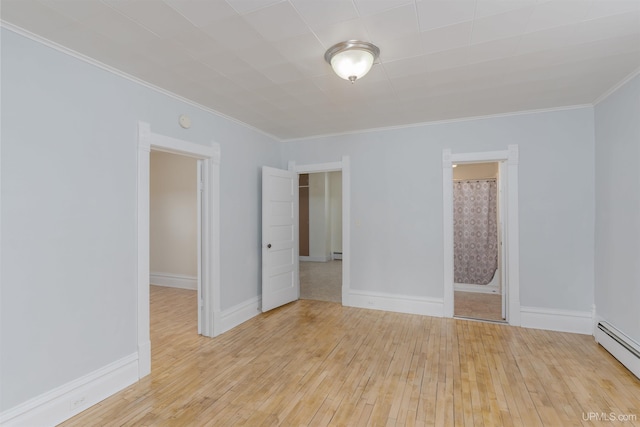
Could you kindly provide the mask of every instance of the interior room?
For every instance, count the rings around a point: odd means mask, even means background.
[[[599,421],[640,424],[640,168],[640,0],[437,1],[433,0],[334,0],[329,3],[301,0],[77,0],[1,0],[0,315],[0,426],[173,425],[573,425]],[[500,292],[474,293],[455,274],[454,183],[461,164],[497,163],[497,241],[503,248],[495,260]],[[334,171],[322,179],[341,188],[340,213],[325,204],[333,219],[340,216],[341,243],[324,244],[322,260],[340,257],[340,303],[301,298],[303,263],[300,247],[300,175]],[[199,166],[197,219],[177,221],[197,234],[196,273],[190,248],[154,263],[162,244],[153,238],[152,159],[159,152],[188,156]],[[500,320],[456,313],[461,294],[500,296]],[[193,289],[156,298],[152,289],[181,289],[149,284],[164,280]],[[171,265],[184,256],[192,260],[189,269]]]
[[[188,301],[179,312],[188,319],[198,318],[198,246],[198,167],[196,159],[155,150],[150,153],[149,212],[149,268],[150,300],[165,298],[172,300],[179,298]],[[200,328],[194,328],[189,332],[196,334]],[[151,324],[152,342],[154,329],[152,320]],[[163,316],[163,312],[156,315]]]
[[[342,303],[342,193],[341,189],[342,179],[340,171],[306,174],[299,174],[299,264],[300,298]]]

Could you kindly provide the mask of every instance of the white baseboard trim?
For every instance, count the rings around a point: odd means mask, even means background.
[[[138,378],[143,378],[151,373],[151,344],[150,340],[138,345]]]
[[[500,294],[500,290],[499,286],[495,285],[478,285],[470,284],[454,283],[454,291],[468,292],[479,293],[496,294]]]
[[[304,262],[327,262],[331,260],[331,256],[299,256],[299,261]]]
[[[191,276],[182,275],[158,272],[150,272],[150,283],[153,285],[176,288],[193,290],[197,290],[197,277]]]
[[[622,344],[605,332],[596,326],[594,334],[595,341],[603,347],[614,357],[628,369],[637,377],[640,379],[640,359]],[[633,348],[636,352],[640,352],[640,344],[639,344],[610,324],[602,319],[600,319],[604,327],[623,340],[626,346]]]
[[[3,427],[34,426],[51,426],[56,425],[68,419],[132,384],[138,381],[138,354],[136,353],[114,362],[104,367],[25,402],[0,414],[0,423]]]
[[[440,317],[444,317],[444,304],[442,298],[434,298],[411,296],[376,292],[362,291],[350,289],[348,296],[348,304],[353,307],[364,308],[388,311],[412,314],[416,314]]]
[[[223,333],[243,323],[261,313],[261,297],[255,297],[221,312],[220,319],[221,326],[218,333]]]
[[[527,307],[521,306],[521,327],[583,334],[592,335],[593,331],[593,314],[589,311],[580,311],[553,309],[534,307]]]

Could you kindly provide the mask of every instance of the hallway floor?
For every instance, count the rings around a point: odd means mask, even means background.
[[[327,262],[300,262],[300,298],[305,299],[342,303],[342,260],[332,260]]]

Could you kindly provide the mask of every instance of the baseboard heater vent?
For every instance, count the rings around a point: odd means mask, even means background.
[[[332,257],[335,260],[342,260],[342,252],[333,252]]]
[[[636,377],[640,378],[640,346],[628,337],[607,323],[599,322],[596,330],[595,337],[596,341],[631,371]]]

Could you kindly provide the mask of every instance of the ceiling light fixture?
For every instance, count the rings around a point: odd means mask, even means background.
[[[324,56],[325,60],[331,65],[335,73],[343,79],[348,80],[352,83],[361,78],[369,72],[374,62],[379,55],[380,51],[378,47],[370,43],[354,40],[342,42],[336,44],[327,50]]]

